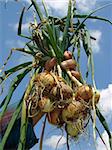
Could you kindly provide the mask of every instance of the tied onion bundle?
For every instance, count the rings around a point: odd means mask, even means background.
[[[94,18],[91,13],[85,17],[83,16],[77,15],[76,6],[73,0],[69,0],[68,11],[67,15],[63,18],[59,18],[51,16],[48,13],[46,5],[43,3],[44,8],[46,17],[44,16],[35,0],[31,0],[31,4],[27,10],[33,6],[35,10],[34,12],[38,15],[38,23],[35,14],[34,17],[34,22],[31,22],[29,28],[31,36],[22,35],[21,31],[23,16],[27,11],[23,8],[20,18],[18,29],[18,35],[31,40],[26,43],[24,49],[16,48],[12,49],[11,53],[4,65],[5,66],[10,58],[13,51],[19,51],[32,56],[34,61],[24,63],[3,72],[3,76],[1,76],[1,83],[6,80],[9,76],[18,71],[18,74],[15,79],[12,83],[8,94],[3,101],[1,105],[3,108],[2,112],[0,115],[1,119],[5,112],[13,94],[19,84],[23,79],[29,72],[33,72],[33,75],[23,96],[21,101],[24,103],[18,106],[20,111],[15,112],[14,116],[11,123],[9,123],[8,130],[4,136],[2,143],[2,147],[4,148],[4,145],[16,119],[22,108],[21,117],[21,132],[20,141],[18,149],[25,149],[25,139],[28,117],[32,118],[36,125],[40,119],[45,116],[49,123],[59,128],[63,129],[67,133],[70,138],[77,137],[82,134],[85,129],[92,114],[91,112],[94,111],[100,119],[100,120],[104,127],[108,131],[107,127],[104,123],[104,119],[101,114],[98,110],[98,108],[96,112],[97,105],[100,99],[100,94],[96,87],[94,79],[94,68],[92,51],[91,44],[91,37],[87,28],[85,21],[89,18]],[[80,63],[81,59],[82,48],[86,54],[87,60],[87,70],[85,70],[83,76],[81,72],[82,70]],[[92,76],[92,83],[88,84],[87,80],[90,73]],[[42,150],[42,140],[44,132],[43,130],[40,142],[40,150]],[[95,130],[95,118],[93,118],[93,126]],[[81,23],[79,18],[85,18]],[[25,70],[21,74],[21,69]],[[96,39],[93,36],[92,39]],[[109,134],[109,138],[111,137]]]

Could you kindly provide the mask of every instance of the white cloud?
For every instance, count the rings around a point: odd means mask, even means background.
[[[22,26],[22,31],[27,31],[29,27],[29,22],[27,23],[23,23]],[[12,26],[15,31],[19,30],[18,29],[18,23],[14,24],[9,26]]]
[[[100,109],[102,113],[105,117],[108,122],[112,119],[112,85],[111,83],[108,87],[108,88],[101,90],[100,95],[101,93],[101,96],[98,106]]]
[[[100,50],[100,41],[102,36],[102,32],[99,30],[91,30],[90,32],[91,36],[95,37],[97,39],[95,40],[91,40],[92,48],[94,53],[98,53]]]
[[[68,4],[68,0],[62,0],[64,1],[56,0],[45,0],[46,4],[53,8],[58,10],[58,9],[62,10],[60,9],[64,8],[64,6]]]
[[[80,11],[84,12],[88,12],[92,10],[95,6],[96,2],[96,0],[76,0],[77,7],[78,7]]]
[[[52,9],[57,12],[54,13],[57,15],[57,14],[63,16],[67,13],[67,9],[69,0],[60,0],[62,1],[58,0],[45,0],[45,2],[47,5],[49,9],[49,11],[52,11],[50,9]],[[76,0],[77,7],[81,12],[85,12],[85,13],[90,11],[95,7],[96,1],[97,0],[91,0],[93,1],[87,0]],[[30,0],[23,0],[26,2],[30,3]],[[38,3],[42,1],[40,0],[37,1]]]
[[[66,143],[66,138],[61,136],[61,135],[53,135],[49,138],[47,140],[45,140],[45,143],[44,143],[46,146],[49,146],[51,148],[55,149],[57,145],[57,143],[58,143],[58,150],[59,148],[62,148],[65,143]],[[58,142],[59,142],[59,143]]]
[[[57,10],[58,13],[62,15],[65,15],[67,12],[68,2],[70,1],[66,0],[61,1],[59,0],[52,0],[54,1],[50,0],[45,0],[46,4],[51,8],[55,10]],[[88,12],[92,10],[95,6],[96,2],[96,0],[91,0],[93,1],[87,0],[76,0],[77,8],[82,12]]]
[[[61,16],[61,17],[66,15],[67,13],[68,4],[68,0],[61,0],[63,1],[57,0],[45,0],[45,2],[47,5],[49,12],[49,14],[57,16]]]
[[[97,150],[110,150],[109,142],[108,135],[105,130],[104,133],[103,132],[102,137],[105,142],[106,146],[104,145],[99,136],[97,139]],[[106,147],[107,145],[107,149]]]

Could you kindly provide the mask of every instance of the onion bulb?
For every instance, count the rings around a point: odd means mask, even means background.
[[[36,78],[35,81],[36,82],[38,82],[36,83],[43,87],[45,87],[54,86],[52,85],[56,82],[55,81],[53,77],[49,72],[45,71],[46,72],[39,73]]]
[[[55,109],[49,113],[48,113],[47,117],[49,122],[50,123],[54,125],[59,125],[63,124],[63,122],[61,118],[61,114],[62,110],[57,108]]]
[[[81,112],[85,110],[85,106],[80,102],[79,101],[75,101],[71,103],[65,108],[64,108],[62,112],[62,116],[63,120],[67,123],[69,122],[70,123],[73,119],[77,119],[79,116]]]
[[[66,60],[62,62],[61,61],[61,65],[62,69],[66,70],[70,69],[68,70],[72,70],[75,69],[77,64],[76,65],[76,61],[72,59],[67,59],[69,60]]]
[[[54,109],[53,105],[53,101],[52,103],[50,99],[46,97],[42,97],[42,98],[39,102],[38,104],[42,112],[50,112]]]
[[[56,58],[52,58],[52,59],[46,61],[45,66],[45,70],[50,71],[52,70],[50,69],[54,69],[52,68],[56,65],[57,61]]]
[[[72,59],[72,53],[70,51],[66,51],[65,50],[64,55],[65,60]]]
[[[91,87],[87,85],[84,85],[80,86],[76,92],[76,95],[75,99],[80,101],[81,100],[85,100],[83,101],[89,102],[89,100],[91,100],[93,96],[93,91]]]
[[[73,137],[77,137],[79,133],[80,130],[73,124],[67,124],[66,127],[66,131],[68,134],[69,135]]]

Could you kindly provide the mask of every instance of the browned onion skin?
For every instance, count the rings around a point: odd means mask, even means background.
[[[87,85],[83,85],[79,87],[77,91],[75,99],[80,101],[81,100],[85,100],[83,101],[89,102],[89,100],[91,100],[93,96],[93,91],[91,87]]]
[[[45,70],[50,71],[54,68],[53,67],[57,64],[57,61],[55,57],[51,59],[46,61],[45,66]]]
[[[64,58],[65,60],[72,59],[72,53],[69,51],[65,51],[64,54]]]
[[[48,113],[47,117],[49,122],[50,123],[54,125],[60,125],[64,123],[62,119],[59,117],[61,117],[62,109],[56,108],[58,109],[54,109],[52,112]]]
[[[62,69],[67,70],[75,70],[77,65],[75,60],[71,59],[67,59],[69,60],[66,60],[62,62],[61,61],[61,65]]]

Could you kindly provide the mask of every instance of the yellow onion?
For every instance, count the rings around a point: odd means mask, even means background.
[[[56,58],[52,58],[52,59],[46,61],[45,66],[45,70],[50,71],[51,71],[56,64],[57,62]]]
[[[71,87],[63,82],[60,83],[61,87],[61,90],[63,95],[63,99],[68,99],[72,97],[73,95],[73,91]]]
[[[66,131],[68,134],[69,135],[73,137],[77,137],[80,131],[74,124],[67,124],[66,127]]]
[[[75,69],[77,64],[76,65],[76,61],[72,59],[67,59],[69,60],[66,60],[62,62],[61,61],[61,65],[62,69],[67,70],[67,69],[71,70]]]
[[[64,121],[68,123],[69,121],[69,123],[74,119],[78,118],[81,112],[83,112],[85,109],[85,107],[81,102],[77,101],[73,101],[73,102],[69,104],[66,108],[63,109],[62,113],[62,117]]]
[[[42,98],[38,103],[39,106],[42,112],[50,112],[54,109],[53,105],[53,101],[52,103],[51,100],[47,97],[42,97]]]
[[[76,96],[75,99],[78,100],[83,100],[87,102],[89,102],[89,100],[91,100],[93,96],[93,91],[91,87],[87,85],[83,85],[81,86],[80,86],[76,92]]]
[[[62,125],[63,123],[63,119],[62,121],[61,116],[62,110],[58,108],[55,109],[49,113],[48,113],[47,117],[49,122],[50,123],[54,125]]]
[[[72,53],[69,51],[65,51],[64,53],[64,57],[66,60],[71,59],[72,59]]]
[[[78,80],[82,79],[81,78],[81,75],[78,71],[72,70],[71,71],[72,76],[73,76]]]
[[[63,98],[63,100],[72,98],[73,96],[73,91],[71,87],[63,82],[60,82],[59,85],[61,86],[56,86],[52,88],[51,93],[50,91],[51,95],[52,95],[59,99],[62,98]]]
[[[45,71],[46,72],[39,73],[36,78],[35,81],[36,82],[38,82],[36,83],[43,87],[48,87],[53,86],[53,85],[55,81],[53,77],[49,72]]]

